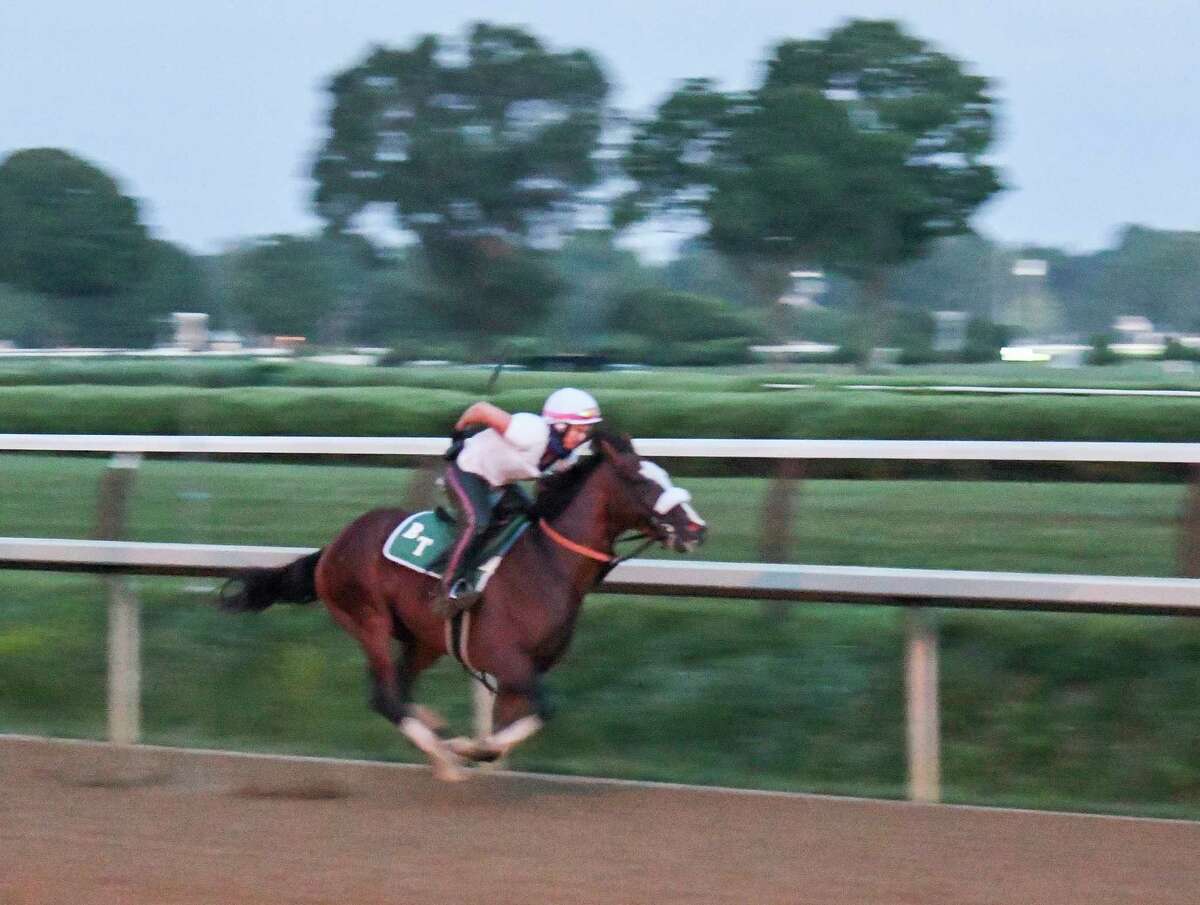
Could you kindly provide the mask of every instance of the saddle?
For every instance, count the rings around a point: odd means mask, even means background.
[[[383,557],[404,567],[432,577],[441,578],[457,533],[455,517],[439,506],[436,510],[426,510],[412,514],[401,522],[389,535],[383,546]],[[475,589],[481,591],[506,554],[531,524],[528,514],[520,510],[497,513],[496,520],[484,536],[472,561],[468,565],[468,574]]]

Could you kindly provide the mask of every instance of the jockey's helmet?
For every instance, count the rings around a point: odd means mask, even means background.
[[[557,390],[546,399],[541,415],[550,424],[583,425],[596,424],[602,420],[599,405],[592,395],[579,389],[567,387]]]

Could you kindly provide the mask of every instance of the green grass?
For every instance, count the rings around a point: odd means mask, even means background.
[[[700,600],[659,600],[598,596],[589,602],[571,653],[548,680],[556,719],[513,758],[518,769],[779,789],[901,797],[905,792],[901,616],[887,608],[799,606],[780,622],[752,604]],[[1200,730],[1194,720],[1200,631],[1186,620],[944,612],[941,620],[944,783],[950,800],[1200,817]],[[181,580],[138,581],[144,604],[144,717],[147,742],[410,761],[418,758],[366,705],[362,655],[319,609],[280,608],[256,617],[229,618],[213,611]],[[63,736],[100,737],[104,731],[103,586],[97,578],[0,575],[0,728]],[[446,660],[424,677],[419,695],[463,728],[469,725],[467,682],[452,662]]]
[[[571,652],[548,681],[558,716],[513,759],[517,768],[768,788],[895,796],[904,794],[903,614],[891,608],[800,605],[778,612],[753,602],[596,596],[589,601]],[[951,800],[1200,818],[1199,624],[1185,619],[941,611],[944,785]],[[145,735],[150,742],[391,759],[415,760],[390,727],[366,708],[362,654],[320,609],[280,608],[236,619],[214,612],[196,580],[142,578]],[[1124,574],[1171,575],[1181,487],[1170,485],[808,481],[797,490],[793,559],[803,562]],[[317,545],[363,509],[404,499],[409,473],[387,468],[149,460],[138,474],[132,510],[132,536],[146,540]],[[104,583],[96,577],[0,572],[0,730],[91,737],[104,736]],[[9,456],[0,458],[0,535],[88,536],[103,459]],[[759,560],[759,503],[772,486],[766,481],[722,478],[685,481],[713,528],[704,559]],[[446,660],[424,678],[420,695],[465,728],[470,723],[466,683],[456,664]]]
[[[1149,575],[1173,575],[1178,515],[1185,498],[1181,485],[991,482],[810,480],[795,486],[793,560],[829,564]],[[131,537],[138,540],[319,546],[366,508],[403,503],[411,472],[395,468],[148,460],[137,473],[130,511]],[[0,456],[0,483],[18,490],[0,495],[0,535],[83,538],[91,533],[95,520],[95,494],[107,461],[97,457]],[[761,560],[761,506],[775,486],[768,480],[742,478],[683,479],[712,528],[704,559]]]

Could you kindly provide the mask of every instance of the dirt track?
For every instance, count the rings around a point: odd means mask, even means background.
[[[906,905],[1147,905],[1200,903],[1200,824],[1027,813],[809,797],[568,781],[496,773],[456,786],[436,785],[423,768],[371,764],[277,759],[149,749],[118,752],[101,745],[52,743],[8,738],[0,742],[0,905],[235,903],[542,905],[616,903],[765,905],[771,903]]]

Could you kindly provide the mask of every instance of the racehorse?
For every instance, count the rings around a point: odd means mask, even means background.
[[[468,764],[497,760],[538,731],[549,716],[540,677],[563,657],[573,634],[583,599],[616,562],[615,544],[630,531],[678,552],[690,552],[703,541],[707,525],[691,506],[688,492],[673,485],[663,468],[638,456],[627,437],[600,431],[592,441],[593,454],[565,473],[544,479],[531,514],[534,522],[509,551],[487,583],[481,602],[464,617],[465,637],[453,639],[446,620],[431,608],[437,578],[393,564],[381,554],[387,537],[409,513],[399,508],[374,509],[347,525],[328,546],[280,568],[247,570],[235,576],[223,592],[223,608],[235,612],[263,610],[275,602],[307,603],[320,598],[338,624],[359,642],[366,656],[371,684],[370,706],[398,727],[428,758],[437,779],[465,779]],[[481,738],[441,738],[445,723],[434,711],[412,704],[413,684],[418,675],[453,648],[467,667],[495,682],[494,730]],[[398,642],[399,659],[394,658],[393,639]]]

